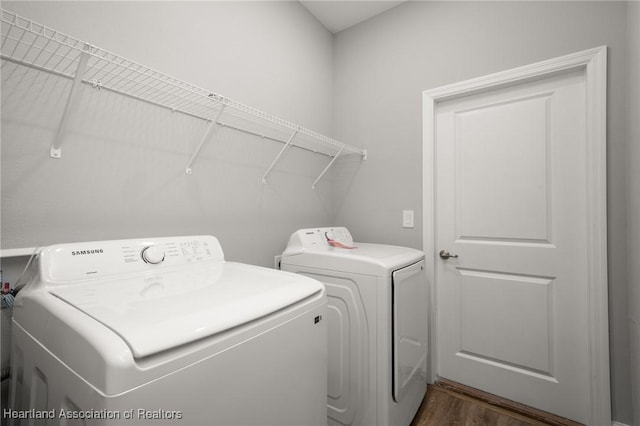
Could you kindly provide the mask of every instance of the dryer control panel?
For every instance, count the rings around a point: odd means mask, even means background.
[[[209,261],[224,262],[224,255],[217,238],[210,236],[187,236],[162,238],[119,240],[62,244],[44,248],[40,253],[40,274],[44,281],[65,283],[71,281],[136,273],[189,265]]]
[[[346,227],[326,227],[322,228],[315,228],[301,229],[296,231],[290,238],[284,255],[294,255],[297,253],[301,253],[306,249],[330,249],[339,248],[350,249],[355,248],[352,235]]]

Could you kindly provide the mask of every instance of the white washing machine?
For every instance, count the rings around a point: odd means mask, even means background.
[[[39,273],[16,297],[13,320],[11,410],[2,414],[14,424],[165,425],[326,425],[326,297],[324,287],[316,280],[276,270],[225,261],[218,239],[208,236],[109,241],[58,245],[43,249],[39,256]]]
[[[300,229],[292,235],[280,261],[281,269],[317,279],[326,286],[328,299],[328,384],[327,405],[328,423],[332,425],[394,425],[409,426],[418,409],[426,392],[427,328],[427,287],[423,252],[410,248],[378,244],[354,243],[350,232],[345,228]]]

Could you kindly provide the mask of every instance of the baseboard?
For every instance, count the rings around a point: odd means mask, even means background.
[[[631,425],[627,425],[623,423],[615,421],[613,421],[612,424],[612,426],[629,426]]]

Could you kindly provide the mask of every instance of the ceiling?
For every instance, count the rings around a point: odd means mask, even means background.
[[[366,20],[398,5],[404,2],[404,0],[400,1],[352,0],[343,1],[329,0],[300,0],[300,3],[312,14],[332,33],[336,33]]]

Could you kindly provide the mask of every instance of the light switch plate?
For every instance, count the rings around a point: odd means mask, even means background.
[[[403,228],[413,228],[414,226],[414,211],[412,210],[403,210]]]

